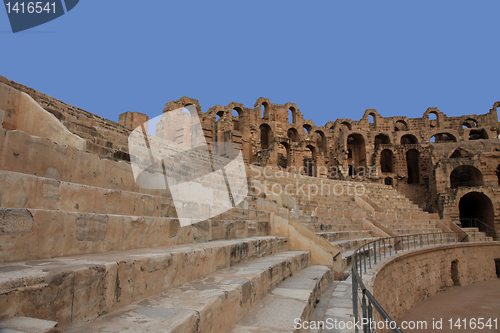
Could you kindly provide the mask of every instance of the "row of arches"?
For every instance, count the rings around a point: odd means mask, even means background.
[[[357,162],[355,164],[361,165],[364,158],[365,151],[364,147],[365,141],[363,134],[353,133],[348,135],[347,140],[347,153],[352,154]],[[268,149],[273,136],[271,127],[265,123],[260,126],[262,149]],[[436,143],[457,142],[457,138],[452,134],[444,132],[435,134],[430,138],[429,142]],[[327,151],[327,141],[324,132],[320,130],[313,131],[316,135],[315,142],[320,151]],[[381,133],[374,137],[374,145],[376,149],[380,145],[391,144],[391,139],[387,134]],[[410,145],[419,143],[418,138],[412,134],[406,134],[400,137],[400,145]],[[470,130],[469,140],[488,139],[488,135],[484,129],[479,130]],[[287,137],[293,142],[297,142],[301,139],[299,133],[295,127],[290,127],[287,131]],[[236,116],[233,116],[234,129],[239,131],[239,122]],[[304,128],[308,133],[312,133],[312,126],[305,123]],[[238,109],[232,111],[238,112]]]

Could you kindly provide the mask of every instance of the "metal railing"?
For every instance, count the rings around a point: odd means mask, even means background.
[[[485,232],[488,237],[492,237],[494,241],[499,241],[500,238],[497,230],[491,226],[485,223],[477,218],[461,218],[457,220],[460,222],[460,227],[463,228],[476,228],[481,232]]]
[[[352,257],[352,294],[354,318],[356,323],[360,323],[363,333],[368,333],[375,332],[376,326],[371,324],[376,323],[373,319],[373,308],[375,308],[381,317],[386,324],[385,328],[389,328],[396,333],[402,333],[401,329],[396,324],[385,311],[375,298],[365,286],[362,280],[363,274],[374,265],[386,258],[399,253],[405,251],[437,245],[456,243],[463,241],[456,232],[441,232],[439,233],[431,233],[404,235],[387,238],[381,238],[366,244],[358,248],[354,253]],[[483,233],[473,231],[468,234],[473,234],[473,240],[468,241],[486,241],[488,240]],[[361,298],[359,299],[358,291],[361,290]],[[359,332],[358,326],[355,326],[356,333]]]

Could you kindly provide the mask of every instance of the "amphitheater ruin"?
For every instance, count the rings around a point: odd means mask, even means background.
[[[338,119],[320,127],[305,118],[295,103],[277,104],[260,97],[250,109],[234,101],[226,106],[217,105],[203,112],[198,100],[186,97],[166,103],[163,114],[185,108],[192,113],[183,118],[188,129],[194,111],[199,118],[206,143],[231,142],[245,162],[247,197],[226,207],[217,197],[212,203],[183,203],[187,210],[208,212],[210,218],[181,227],[179,210],[170,190],[140,187],[132,169],[129,138],[135,128],[147,132],[148,115],[137,112],[124,112],[116,123],[0,76],[0,309],[0,332],[352,332],[356,329],[296,327],[297,322],[353,320],[351,269],[361,264],[361,247],[382,239],[396,239],[398,243],[365,249],[373,269],[362,277],[369,290],[393,319],[399,318],[415,304],[451,286],[500,278],[500,126],[497,113],[500,101],[484,114],[449,117],[436,108],[428,108],[421,118],[383,117],[374,109],[366,110],[361,120]],[[161,123],[155,126],[181,144],[198,140],[185,131],[168,132]],[[183,176],[192,171],[173,167],[170,172]],[[392,253],[382,261],[382,251]]]

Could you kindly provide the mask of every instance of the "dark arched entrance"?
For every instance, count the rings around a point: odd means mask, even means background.
[[[393,172],[393,155],[392,151],[388,149],[384,149],[381,153],[380,161],[381,165],[382,173],[389,173]]]
[[[451,188],[455,188],[465,186],[472,187],[479,186],[483,186],[483,176],[481,172],[476,168],[472,166],[468,165],[461,165],[454,169],[450,175],[450,180]]]
[[[487,232],[488,236],[494,236],[494,211],[492,203],[489,197],[482,193],[478,192],[469,192],[461,198],[459,203],[460,219],[463,228],[472,227],[477,227],[480,231]],[[482,222],[482,223],[476,221],[476,219]]]
[[[417,150],[413,149],[410,149],[406,154],[407,165],[408,183],[409,184],[418,184],[420,180],[419,178],[420,176],[420,154]]]

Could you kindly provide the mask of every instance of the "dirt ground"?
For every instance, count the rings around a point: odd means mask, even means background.
[[[500,332],[500,279],[492,281],[484,281],[478,282],[465,286],[456,286],[418,303],[409,311],[400,318],[397,322],[399,326],[405,333],[410,332],[437,332],[441,333],[456,332]],[[418,320],[427,322],[427,329],[418,328],[415,325],[412,330],[410,327],[403,329],[403,321],[410,325],[412,321],[416,325]],[[492,328],[486,327],[480,328],[479,318],[483,318],[482,322],[486,324],[490,318],[491,320]],[[475,323],[477,324],[475,330],[469,326]],[[442,328],[439,329],[438,322],[442,322]],[[450,319],[452,319],[453,327],[450,327]],[[464,319],[468,327],[464,327]],[[460,319],[459,323],[456,321]]]

